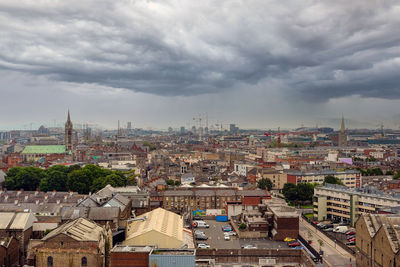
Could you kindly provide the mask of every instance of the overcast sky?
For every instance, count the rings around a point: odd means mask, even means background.
[[[361,0],[285,0],[234,0],[230,1],[116,0],[0,0],[0,130],[44,124],[48,126],[65,121],[68,107],[74,123],[92,123],[116,129],[118,118],[124,124],[130,120],[134,127],[161,128],[193,125],[193,118],[208,113],[209,125],[235,123],[243,128],[263,128],[313,126],[328,126],[339,127],[342,114],[347,118],[347,128],[377,128],[379,124],[398,129],[400,124],[400,2],[396,0],[369,1]]]

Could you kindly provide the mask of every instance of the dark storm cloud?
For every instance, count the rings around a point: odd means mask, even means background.
[[[225,91],[233,87],[246,88],[247,84],[262,84],[267,92],[269,84],[278,81],[284,94],[314,101],[325,101],[332,98],[357,94],[363,97],[400,98],[399,82],[400,60],[400,5],[395,1],[383,1],[379,4],[364,0],[346,1],[261,0],[245,1],[108,1],[104,0],[88,1],[24,1],[2,0],[0,4],[0,68],[44,76],[55,80],[79,83],[89,83],[161,95],[193,95]]]

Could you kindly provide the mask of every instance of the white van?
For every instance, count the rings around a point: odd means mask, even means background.
[[[203,221],[193,221],[193,225],[196,229],[196,227],[199,228],[209,228],[209,225],[207,224]]]
[[[348,229],[348,227],[346,226],[337,226],[337,227],[333,229],[333,232],[341,233],[345,233]]]

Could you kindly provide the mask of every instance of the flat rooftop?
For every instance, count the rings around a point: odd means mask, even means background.
[[[193,255],[194,257],[195,253],[195,250],[193,249],[169,249],[156,249],[151,252],[152,255]]]
[[[110,251],[115,252],[146,252],[150,253],[153,248],[154,247],[146,246],[133,246],[117,245]]]

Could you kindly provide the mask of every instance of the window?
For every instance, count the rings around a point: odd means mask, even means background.
[[[87,266],[87,258],[86,257],[82,257],[81,262],[81,266]]]
[[[50,255],[47,259],[47,266],[49,267],[53,267],[53,259]]]

